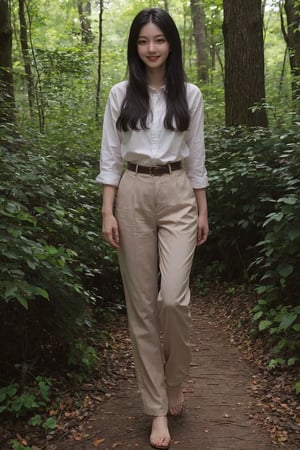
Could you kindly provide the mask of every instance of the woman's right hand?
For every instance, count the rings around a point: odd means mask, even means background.
[[[119,240],[119,230],[117,221],[113,214],[109,215],[103,215],[102,220],[102,233],[105,240],[107,242],[113,247],[118,249],[119,247],[120,249]]]

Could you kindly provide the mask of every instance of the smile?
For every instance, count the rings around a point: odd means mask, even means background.
[[[157,60],[158,58],[159,60],[159,56],[147,56],[147,58],[149,61],[153,61],[153,62]]]

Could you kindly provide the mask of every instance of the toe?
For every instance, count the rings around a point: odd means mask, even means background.
[[[170,436],[168,428],[167,419],[164,415],[163,417],[157,417],[153,418],[152,429],[150,437],[150,443],[153,448],[162,449],[168,449],[170,444]]]

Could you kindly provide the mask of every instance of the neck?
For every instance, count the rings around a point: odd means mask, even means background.
[[[148,70],[147,73],[147,80],[150,85],[157,89],[159,89],[165,82],[165,72],[162,70]]]

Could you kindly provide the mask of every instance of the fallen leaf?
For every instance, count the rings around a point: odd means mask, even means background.
[[[95,447],[97,447],[101,445],[105,440],[105,438],[100,438],[102,439],[98,439],[94,440],[92,445]]]
[[[21,435],[17,433],[17,438],[20,444],[24,445],[22,446],[27,446],[28,444],[26,440],[27,439],[24,439]]]
[[[72,436],[73,440],[77,441],[81,441],[82,439],[82,435],[78,433],[74,432],[73,431]]]

